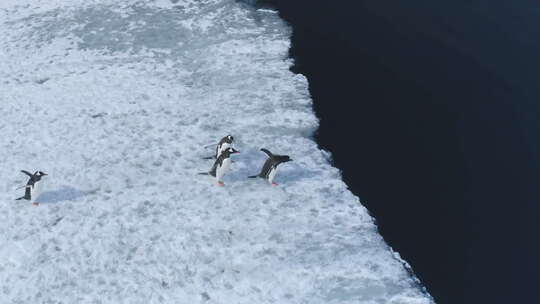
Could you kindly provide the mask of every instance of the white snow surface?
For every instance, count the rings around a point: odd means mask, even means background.
[[[312,109],[306,78],[288,71],[293,62],[288,57],[290,30],[274,11],[257,9],[233,0],[130,1],[126,0],[1,0],[0,11],[0,303],[408,303],[421,304],[434,302],[409,272],[407,264],[387,246],[378,233],[373,219],[341,180],[340,172],[329,163],[327,153],[318,149],[312,137],[318,123]],[[214,151],[202,148],[228,134],[234,135],[241,154],[235,156],[231,171],[223,178],[227,186],[218,188],[210,177],[196,174],[210,169],[212,161],[201,159]],[[259,147],[291,156],[295,161],[282,165],[276,179],[280,187],[245,177],[258,173],[265,158]],[[25,201],[15,201],[25,190],[14,190],[27,182],[20,169],[48,172],[46,188],[37,207]]]

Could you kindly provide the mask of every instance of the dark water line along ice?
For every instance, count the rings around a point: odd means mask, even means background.
[[[424,1],[409,1],[405,4],[366,0],[341,2],[268,0],[258,3],[275,8],[293,28],[291,56],[295,61],[294,71],[307,76],[317,116],[322,120],[317,136],[319,145],[333,154],[334,164],[342,170],[344,180],[377,220],[379,229],[387,242],[409,263],[437,303],[508,303],[517,299],[531,301],[533,288],[528,288],[535,280],[530,268],[535,255],[530,240],[536,238],[533,227],[538,208],[534,201],[539,196],[535,182],[539,177],[539,146],[536,139],[540,129],[537,119],[539,112],[536,70],[540,70],[538,34],[538,11],[525,4],[510,4],[499,1],[453,1],[449,3],[431,3]]]
[[[432,299],[422,293],[379,234],[371,216],[347,188],[338,171],[309,136],[317,127],[306,78],[290,71],[290,29],[273,10],[257,10],[233,0],[134,1],[130,0],[68,1],[0,0],[0,110],[2,121],[0,176],[6,190],[0,192],[0,237],[0,297],[3,303],[72,303],[101,301],[108,303],[266,303],[355,304],[359,303],[430,304]],[[235,135],[237,147],[242,151],[224,177],[225,187],[217,187],[213,178],[196,174],[211,169],[212,161],[203,159],[210,152],[202,147],[228,133]],[[18,169],[36,168],[49,174],[39,206],[14,202],[15,190],[22,182]],[[292,156],[295,161],[280,167],[275,188],[263,180],[248,179],[267,159],[260,147]]]

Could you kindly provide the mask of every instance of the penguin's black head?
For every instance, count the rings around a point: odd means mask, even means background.
[[[236,153],[240,153],[241,152],[232,147],[228,147],[227,149],[223,150],[224,151],[220,153],[223,154],[227,157],[228,157],[232,154]]]
[[[37,175],[40,176],[42,176],[49,175],[41,171],[37,171]]]
[[[241,152],[231,147],[229,147],[225,149],[222,153],[226,153],[228,155],[236,153],[240,153]]]
[[[231,135],[227,135],[226,137],[228,142],[231,143],[234,141],[234,137]]]
[[[278,155],[280,156],[275,156],[275,159],[280,163],[282,163],[292,161],[292,159],[287,155]]]

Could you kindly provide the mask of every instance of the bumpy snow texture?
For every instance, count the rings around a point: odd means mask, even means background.
[[[231,0],[130,1],[126,0],[1,0],[0,13],[0,303],[357,303],[432,303],[431,299],[408,272],[406,263],[384,243],[367,211],[341,180],[339,171],[330,165],[327,154],[317,148],[312,136],[319,124],[313,112],[306,79],[289,71],[292,62],[288,57],[290,30],[276,13]],[[202,148],[229,133],[235,135],[240,152],[224,180],[226,187],[217,187],[211,177],[196,174],[210,169],[212,161],[202,159],[214,150]],[[278,154],[289,154],[295,161],[283,165],[277,176],[278,188],[246,177],[258,173],[266,156],[258,150],[263,146]],[[13,199],[22,195],[25,178],[18,170],[43,170],[49,174],[39,207]]]

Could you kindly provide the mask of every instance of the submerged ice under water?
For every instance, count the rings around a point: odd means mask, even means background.
[[[290,30],[274,11],[256,9],[232,0],[117,1],[77,0],[61,1],[5,0],[0,3],[0,132],[1,157],[0,228],[0,303],[432,303],[432,299],[421,288],[404,261],[385,244],[368,212],[342,181],[338,170],[330,165],[327,154],[319,149],[311,137],[317,126],[306,79],[289,71],[292,61],[287,58]],[[212,163],[201,158],[211,152],[202,148],[229,133],[237,137],[237,148],[242,151],[225,179],[226,187],[216,187],[210,179],[196,174],[209,169]],[[50,177],[39,208],[12,200],[19,194],[14,189],[25,181],[20,169],[47,171]],[[283,165],[277,176],[280,188],[245,178],[259,170],[265,156],[257,150],[262,147],[290,156],[296,161]]]

